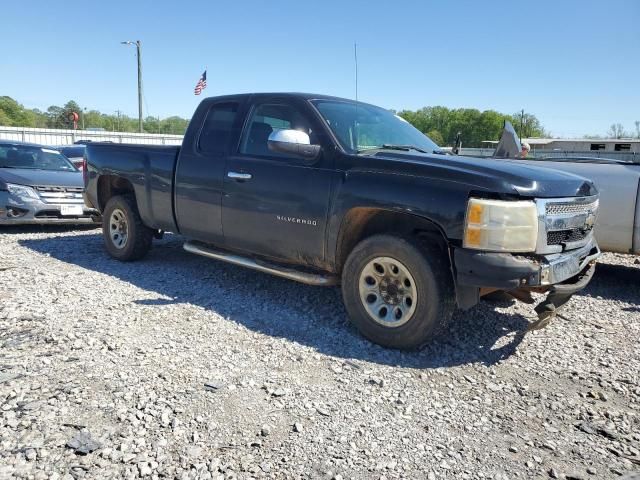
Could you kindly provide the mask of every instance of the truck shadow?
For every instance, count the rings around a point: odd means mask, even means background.
[[[580,295],[589,295],[593,297],[611,298],[613,293],[617,301],[634,305],[640,306],[640,267],[636,267],[623,265],[598,263],[596,267],[596,272],[587,289],[577,294]],[[633,307],[628,307],[623,309],[631,312]]]
[[[183,250],[180,237],[170,235],[155,244],[153,249],[144,260],[132,263],[121,263],[110,258],[103,249],[102,238],[98,233],[87,232],[81,235],[62,235],[51,238],[20,240],[20,245],[70,264],[117,278],[158,296],[154,298],[132,299],[133,303],[158,307],[182,303],[195,305],[263,334],[287,339],[310,347],[319,352],[339,358],[360,360],[419,369],[445,367],[475,363],[494,364],[511,356],[523,340],[528,320],[520,315],[495,311],[493,307],[508,306],[482,303],[470,311],[456,313],[447,334],[416,352],[404,352],[382,348],[367,341],[348,323],[339,288],[311,287],[243,268],[189,254]],[[89,291],[85,298],[97,298]],[[91,309],[91,302],[86,302],[87,308]]]

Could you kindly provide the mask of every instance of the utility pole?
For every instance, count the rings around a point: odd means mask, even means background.
[[[84,108],[82,112],[82,130],[86,129],[85,128],[85,117],[87,109],[88,108]]]
[[[135,45],[137,53],[137,61],[138,83],[138,100],[139,122],[139,132],[142,133],[143,131],[143,122],[142,99],[142,75],[141,52],[141,44],[140,40],[134,41],[125,41],[120,43],[127,45]]]
[[[523,130],[524,118],[524,109],[522,109],[521,114],[520,132],[520,138],[522,139],[524,134]]]

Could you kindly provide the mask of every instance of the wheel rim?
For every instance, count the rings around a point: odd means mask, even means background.
[[[120,209],[114,209],[110,217],[109,226],[110,238],[112,243],[116,248],[121,249],[125,247],[128,239],[128,224],[126,214]]]
[[[394,328],[403,325],[409,321],[415,312],[417,301],[417,290],[414,279],[409,270],[404,264],[390,257],[377,257],[368,262],[360,274],[359,283],[359,290],[361,302],[368,314],[375,322],[384,326]]]

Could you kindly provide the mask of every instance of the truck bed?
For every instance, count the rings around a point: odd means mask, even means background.
[[[173,180],[176,162],[181,147],[176,146],[100,143],[89,143],[86,150],[87,164],[91,167],[87,173],[89,177],[116,174],[121,178],[131,183],[135,192],[141,217],[146,225],[152,228],[168,231],[177,231],[173,207]],[[99,210],[105,209],[100,200],[100,183],[90,181],[87,186],[87,195]]]

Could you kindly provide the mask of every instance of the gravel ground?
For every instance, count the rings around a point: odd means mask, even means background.
[[[514,303],[482,304],[472,310],[456,314],[449,335],[417,353],[391,352],[366,341],[347,323],[338,288],[315,288],[184,253],[179,237],[167,236],[141,263],[123,264],[106,257],[98,230],[6,228],[0,234],[0,478],[70,479],[89,478],[376,478],[620,478],[640,469],[640,267],[633,256],[604,255],[593,283],[546,329],[524,334],[533,315],[529,306]]]

